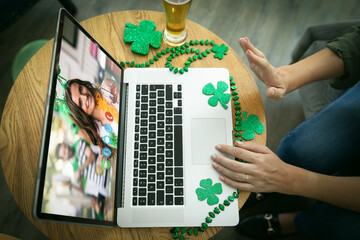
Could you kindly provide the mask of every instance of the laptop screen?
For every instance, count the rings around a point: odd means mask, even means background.
[[[48,116],[44,123],[48,125],[42,147],[42,175],[40,181],[38,209],[37,214],[40,218],[61,220],[76,219],[86,223],[113,224],[115,217],[115,193],[118,146],[120,93],[121,89],[122,69],[76,22],[63,11],[60,15],[60,22],[56,41],[52,67],[53,74],[49,80],[54,82],[48,86],[55,88],[55,95],[52,91]]]

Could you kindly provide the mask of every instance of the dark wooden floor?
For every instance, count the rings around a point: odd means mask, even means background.
[[[248,36],[257,47],[262,50],[275,67],[290,63],[290,54],[303,32],[310,26],[360,18],[360,1],[354,0],[333,1],[321,0],[233,0],[210,1],[205,0],[194,0],[188,16],[189,19],[209,29],[219,36],[237,52],[247,65],[247,62],[237,42],[240,37]],[[1,54],[0,69],[1,74],[0,89],[0,114],[1,114],[13,82],[11,78],[11,65],[16,54],[26,43],[39,39],[49,39],[54,36],[58,11],[61,6],[57,1],[41,0],[16,22],[0,34],[0,50]],[[281,101],[275,102],[265,98],[265,89],[262,83],[256,79],[259,90],[262,97],[266,113],[268,136],[267,145],[274,151],[285,133],[297,126],[304,118],[298,94],[295,90]],[[29,222],[23,215],[14,202],[8,189],[1,168],[0,170],[0,232],[24,239],[39,239],[43,237]],[[104,1],[88,0],[72,0],[78,8],[78,13],[74,16],[77,20],[81,21],[94,16],[115,11],[135,9],[162,11],[162,5],[160,0],[155,1],[143,0],[108,0]],[[234,239],[240,236],[232,229],[226,229],[218,239]]]

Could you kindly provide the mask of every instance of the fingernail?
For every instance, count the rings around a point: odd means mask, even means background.
[[[220,180],[224,181],[224,177],[222,176],[218,177],[220,178]]]
[[[213,162],[212,166],[215,168],[219,167],[218,166],[218,164],[214,162]]]
[[[221,149],[221,145],[217,145],[214,147],[218,150],[220,150]]]
[[[251,55],[254,53],[250,50],[248,50],[248,53]]]
[[[238,145],[243,145],[244,143],[240,141],[239,141],[234,142]]]
[[[216,155],[214,154],[212,154],[211,157],[212,160],[216,160]]]

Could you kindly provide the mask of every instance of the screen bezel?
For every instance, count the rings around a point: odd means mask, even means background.
[[[121,69],[122,72],[120,80],[121,91],[119,107],[119,115],[123,117],[124,107],[124,92],[123,75],[124,71],[118,62],[114,60],[112,56],[104,49],[100,45],[68,12],[64,9],[60,9],[53,49],[47,97],[45,108],[43,130],[39,158],[39,164],[36,182],[36,186],[34,200],[34,211],[33,211],[35,218],[39,220],[58,221],[68,223],[74,223],[90,225],[107,226],[116,226],[117,214],[117,209],[120,201],[122,188],[118,186],[122,186],[122,174],[123,170],[122,163],[124,138],[122,134],[124,130],[124,126],[122,117],[119,118],[118,139],[118,148],[115,181],[114,212],[114,217],[113,221],[109,221],[76,217],[72,217],[68,216],[45,213],[41,211],[42,204],[48,153],[49,149],[50,132],[51,128],[57,80],[57,71],[59,62],[62,38],[63,36],[63,28],[65,17],[71,22],[84,34],[103,51],[108,58]]]

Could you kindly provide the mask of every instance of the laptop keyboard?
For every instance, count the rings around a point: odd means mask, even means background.
[[[134,206],[184,205],[184,189],[183,185],[184,181],[183,170],[182,115],[182,88],[181,84],[150,85],[136,85],[135,131],[133,173],[133,197],[132,202]]]

